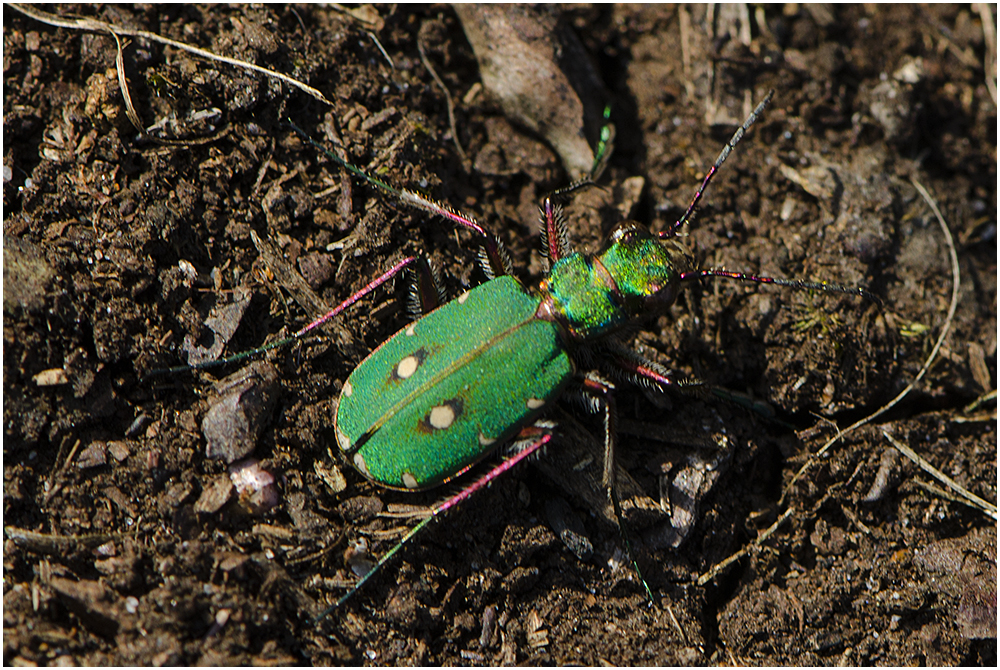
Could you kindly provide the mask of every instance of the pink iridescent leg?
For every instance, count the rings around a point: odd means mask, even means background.
[[[180,366],[168,369],[155,371],[150,375],[163,374],[173,374],[191,370],[200,370],[212,368],[248,359],[297,341],[316,328],[322,325],[339,314],[414,263],[417,259],[413,257],[408,257],[399,262],[390,269],[369,283],[359,291],[349,297],[332,310],[304,327],[290,337],[279,340],[259,348],[251,350],[223,359],[206,362],[191,366]]]
[[[290,127],[303,138],[330,159],[370,184],[395,197],[406,205],[440,216],[477,234],[482,238],[484,263],[484,269],[490,278],[513,274],[513,267],[507,251],[501,240],[478,223],[472,218],[446,205],[430,199],[416,192],[403,188],[398,188],[352,164],[347,162],[321,145],[289,120]]]
[[[552,439],[552,434],[543,429],[530,426],[523,430],[514,441],[531,440],[528,444],[512,456],[503,461],[473,483],[435,507],[429,516],[418,523],[391,549],[377,562],[375,566],[344,595],[313,620],[317,622],[342,605],[349,599],[411,540],[425,529],[435,518],[464,501],[495,479],[535,453]]]

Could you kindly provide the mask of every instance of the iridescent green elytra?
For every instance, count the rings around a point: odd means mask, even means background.
[[[471,290],[410,325],[380,346],[350,375],[343,388],[336,418],[338,444],[362,473],[387,487],[413,489],[430,488],[455,476],[508,440],[560,393],[575,369],[561,342],[556,324],[535,318],[541,299],[528,293],[517,279],[504,275]]]

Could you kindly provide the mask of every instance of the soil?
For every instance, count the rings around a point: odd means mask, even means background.
[[[270,366],[153,374],[201,356],[243,351],[292,333],[406,256],[425,254],[451,297],[482,281],[475,237],[360,184],[290,131],[286,118],[372,172],[473,214],[506,242],[519,279],[534,286],[544,277],[536,204],[569,181],[552,146],[508,120],[480,82],[477,60],[449,6],[356,8],[159,5],[56,8],[159,34],[287,74],[320,89],[332,106],[275,80],[140,38],[125,40],[124,70],[145,137],[130,126],[119,89],[113,37],[43,24],[4,6],[4,393],[4,664],[529,664],[996,665],[996,524],[988,515],[964,504],[893,447],[885,434],[907,445],[970,492],[997,501],[996,382],[996,105],[983,63],[993,57],[978,11],[965,6],[736,6],[707,17],[705,7],[574,6],[559,17],[579,37],[606,88],[617,140],[599,187],[576,193],[566,219],[575,248],[592,253],[623,214],[661,231],[677,220],[726,140],[770,88],[775,98],[715,178],[683,243],[701,266],[869,287],[882,301],[718,279],[690,283],[667,315],[640,323],[629,339],[678,378],[695,378],[731,391],[728,403],[697,393],[658,393],[618,383],[619,465],[646,494],[626,500],[627,529],[656,606],[650,604],[602,504],[572,474],[599,466],[601,421],[568,402],[551,416],[560,425],[539,466],[519,467],[433,523],[341,607],[314,622],[357,578],[355,573],[390,549],[417,513],[461,488],[465,478],[420,495],[386,491],[367,481],[336,454],[332,419],[345,378],[370,351],[407,323],[405,281],[379,288],[318,335],[267,355]],[[956,314],[933,366],[899,405],[812,458],[835,433],[883,406],[914,380],[945,325],[953,272],[943,233],[914,181],[935,197],[954,237],[961,277]],[[454,102],[455,138],[444,93],[421,59],[418,39]],[[214,382],[234,372],[238,393],[225,395]],[[744,547],[750,549],[699,584],[698,578]],[[240,407],[216,423],[219,406]]]

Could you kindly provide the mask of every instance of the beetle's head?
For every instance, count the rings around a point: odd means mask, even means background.
[[[664,242],[650,232],[647,227],[635,221],[627,220],[617,224],[610,234],[605,249],[599,258],[614,280],[618,291],[624,299],[626,307],[632,316],[663,313],[676,299],[680,284],[680,274],[691,268],[691,259],[680,246],[671,241]]]

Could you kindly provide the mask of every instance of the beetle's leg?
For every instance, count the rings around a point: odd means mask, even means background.
[[[774,410],[769,404],[745,394],[708,383],[696,378],[673,378],[665,367],[649,359],[632,349],[618,342],[614,342],[604,346],[605,360],[612,362],[614,367],[609,371],[635,386],[663,391],[671,390],[702,398],[710,394],[720,399],[753,412],[768,420],[787,425],[776,418]]]
[[[541,222],[541,236],[543,255],[548,259],[550,266],[572,251],[570,244],[562,207],[559,203],[576,191],[595,184],[605,168],[613,150],[614,126],[607,121],[602,128],[600,141],[595,151],[595,158],[589,175],[565,187],[556,190],[545,196],[540,206]],[[606,108],[604,114],[606,122],[610,114],[610,108]]]
[[[553,201],[554,194],[545,197],[540,207],[541,229],[541,240],[543,256],[547,259],[550,267],[557,261],[571,251],[566,222],[562,206]]]
[[[374,181],[369,177],[369,181],[396,195],[406,204],[447,219],[476,233],[482,238],[482,246],[480,250],[480,261],[484,272],[490,280],[498,276],[513,275],[513,264],[506,248],[501,239],[470,217],[442,203],[437,202],[415,192],[405,189],[397,190],[380,180]]]
[[[674,379],[665,367],[643,356],[631,348],[612,338],[602,345],[603,358],[613,364],[613,372],[635,386],[661,390],[669,389],[684,392],[701,389],[705,385],[701,380],[690,378]]]
[[[445,302],[445,295],[440,283],[436,270],[425,257],[421,256],[411,269],[412,279],[407,304],[407,309],[411,318],[415,320],[432,311]]]
[[[515,440],[520,444],[519,449],[508,458],[504,460],[474,482],[432,509],[431,514],[416,525],[376,563],[374,567],[364,576],[344,595],[314,619],[314,623],[319,622],[331,612],[341,606],[384,566],[407,543],[420,533],[438,516],[467,499],[501,475],[537,452],[552,439],[552,433],[543,427],[529,426],[522,430]]]
[[[722,400],[746,409],[770,421],[793,428],[776,417],[774,409],[767,403],[745,394],[734,391],[693,378],[672,379],[668,370],[661,365],[648,359],[632,349],[616,341],[610,341],[605,347],[606,359],[614,363],[614,372],[636,386],[662,390],[677,390],[690,395],[704,396],[709,393]]]
[[[447,219],[476,233],[482,238],[481,258],[485,274],[491,279],[497,276],[513,274],[513,266],[505,246],[498,237],[476,222],[474,218],[408,189],[397,188],[384,180],[348,162],[322,146],[301,129],[289,120],[290,127],[304,139],[330,159],[373,186],[396,198],[407,205]]]
[[[592,178],[587,177],[555,191],[545,196],[540,207],[542,252],[549,262],[550,266],[564,256],[572,252],[572,248],[569,240],[568,231],[561,202],[577,191],[587,187],[596,185]]]
[[[174,368],[152,371],[149,376],[161,374],[173,374],[186,371],[207,369],[245,360],[284,346],[300,339],[316,328],[322,325],[339,314],[414,263],[417,259],[413,257],[409,257],[400,261],[386,272],[370,282],[360,290],[346,299],[331,311],[310,323],[291,336],[271,343],[264,346],[223,359],[205,362],[189,366],[179,366]]]
[[[602,480],[613,507],[620,534],[630,560],[650,602],[656,605],[652,592],[639,568],[623,518],[620,502],[615,484],[616,480],[616,466],[615,451],[617,439],[616,425],[617,417],[613,385],[592,372],[584,377],[581,390],[593,400],[596,407],[601,410],[604,418],[604,464]]]

